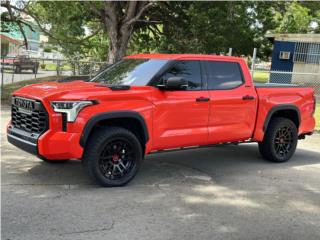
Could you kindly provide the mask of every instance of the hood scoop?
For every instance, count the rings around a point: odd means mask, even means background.
[[[115,91],[126,90],[130,90],[131,86],[129,85],[120,85],[104,84],[97,84],[99,85],[95,85],[95,87],[107,87],[112,90]]]

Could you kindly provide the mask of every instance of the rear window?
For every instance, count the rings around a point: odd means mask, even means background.
[[[225,89],[230,89],[235,88],[241,85],[242,85],[243,81],[242,73],[239,64],[235,62],[228,62],[210,61],[206,61],[204,62],[207,75],[208,87],[208,89],[214,90],[214,89],[218,90]]]

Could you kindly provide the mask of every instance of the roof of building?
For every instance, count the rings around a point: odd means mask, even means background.
[[[14,38],[9,34],[2,32],[0,34],[0,38],[3,42],[3,40],[7,40],[9,42],[19,45],[23,44],[23,41],[19,40],[16,38]]]
[[[0,32],[0,34],[7,37],[8,38],[13,39],[17,41],[24,41],[24,38],[21,32],[15,23],[10,23],[8,27],[9,27],[9,31],[4,32]],[[31,22],[28,22],[29,25],[32,26],[32,31],[28,26],[24,25],[23,24],[24,33],[25,33],[28,40],[29,41],[39,42],[39,38],[41,38],[37,35],[40,35],[40,30],[38,26]]]
[[[309,42],[320,43],[320,34],[291,34],[279,33],[273,34],[275,33],[270,33],[265,35],[266,37],[267,38],[272,41],[277,40],[282,41],[286,41],[303,42]]]

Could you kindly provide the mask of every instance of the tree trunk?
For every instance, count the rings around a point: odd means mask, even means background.
[[[138,5],[138,1],[127,1],[126,6],[126,12],[124,15],[122,5],[117,2],[113,2],[105,1],[105,7],[102,11],[98,9],[93,5],[93,9],[97,14],[101,16],[105,29],[108,34],[109,41],[108,54],[108,63],[112,64],[120,60],[125,56],[127,47],[131,36],[133,31],[133,28],[136,22],[147,9],[153,4],[151,3],[140,2]]]
[[[130,39],[131,33],[131,31],[130,26],[124,25],[122,25],[120,31],[119,31],[117,27],[113,26],[114,27],[109,27],[108,32],[109,41],[108,56],[108,64],[112,64],[122,59],[126,54],[127,45],[128,45]]]

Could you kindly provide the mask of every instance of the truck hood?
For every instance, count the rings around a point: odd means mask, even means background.
[[[132,87],[128,90],[118,90],[114,91],[110,89],[107,85],[102,85],[98,83],[94,82],[86,82],[79,80],[68,82],[49,82],[29,85],[22,88],[18,90],[13,93],[14,96],[19,96],[27,98],[42,100],[49,100],[47,101],[56,100],[93,100],[97,98],[100,99],[115,96],[132,94],[135,95],[143,93],[150,92],[151,88],[147,86],[137,87]]]
[[[73,93],[86,92],[91,91],[94,89],[96,89],[95,86],[98,83],[93,83],[81,81],[72,81],[70,82],[61,83],[57,82],[49,82],[36,84],[28,85],[14,92],[13,95],[16,95],[24,97],[32,98],[43,99],[51,97],[61,97],[61,96],[72,92]]]

